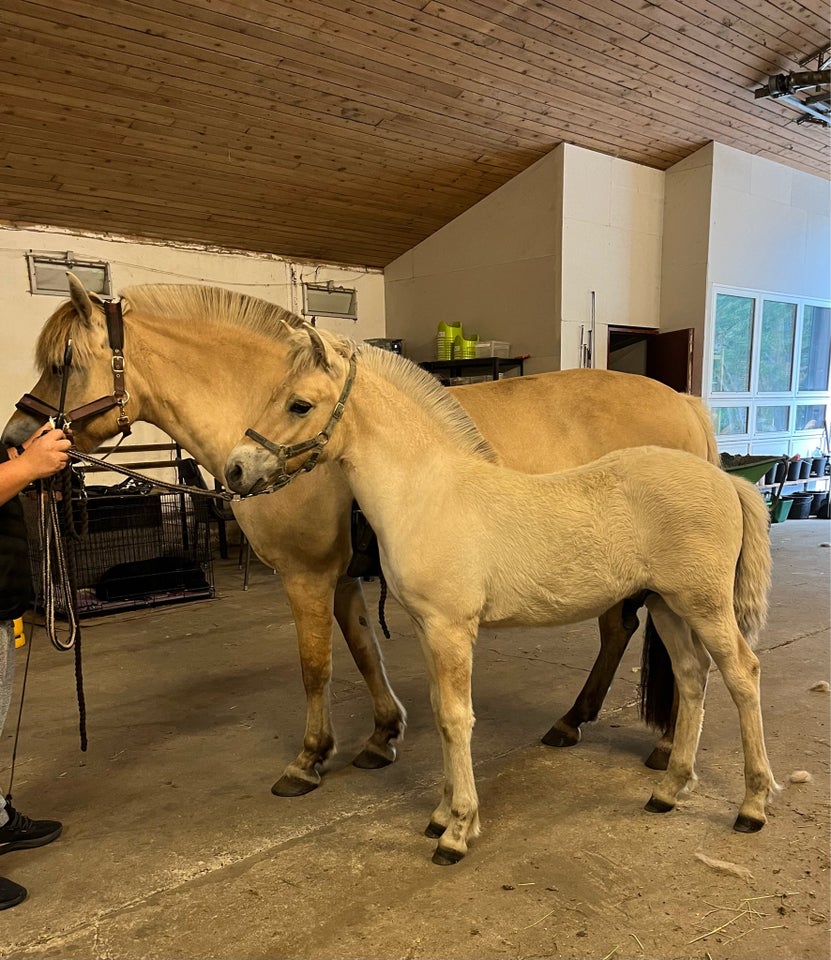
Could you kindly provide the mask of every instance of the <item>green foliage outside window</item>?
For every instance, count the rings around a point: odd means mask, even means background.
[[[747,392],[750,387],[750,365],[754,300],[750,298],[718,293],[716,304],[712,381],[711,392]]]
[[[791,373],[793,361],[794,340],[797,304],[766,300],[763,304],[759,359],[758,392],[784,392],[791,390]]]
[[[831,308],[812,305],[805,305],[801,343],[798,390],[824,391],[828,388],[829,372],[829,362],[831,358]]]

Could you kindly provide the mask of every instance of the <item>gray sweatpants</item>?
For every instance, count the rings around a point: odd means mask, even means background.
[[[2,733],[12,696],[15,658],[14,621],[10,620],[0,620],[0,733]],[[5,798],[0,791],[0,827],[8,821],[8,816],[5,809],[6,803]]]

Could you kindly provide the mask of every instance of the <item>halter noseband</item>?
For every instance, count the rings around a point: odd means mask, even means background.
[[[277,458],[278,467],[270,487],[271,490],[277,490],[289,483],[298,474],[311,471],[316,465],[323,449],[328,442],[335,427],[343,416],[345,404],[352,388],[356,371],[355,354],[349,357],[349,371],[339,397],[326,424],[320,432],[312,438],[289,445],[274,443],[254,430],[249,428],[245,435],[264,447]],[[310,450],[315,451],[297,469],[291,472],[287,471],[287,461]]]
[[[15,406],[24,413],[48,419],[62,416],[67,427],[76,422],[100,415],[116,407],[120,409],[117,424],[119,430],[125,437],[129,435],[131,430],[129,417],[124,413],[124,406],[129,400],[129,394],[125,388],[125,363],[123,354],[124,334],[122,307],[120,298],[110,299],[101,299],[107,323],[108,340],[112,353],[111,364],[113,375],[113,393],[84,404],[65,413],[52,405],[30,394],[25,394]],[[68,374],[66,367],[63,372],[65,378]]]

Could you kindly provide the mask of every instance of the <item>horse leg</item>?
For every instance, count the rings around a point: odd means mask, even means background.
[[[440,838],[432,859],[435,864],[444,866],[454,864],[464,857],[468,849],[467,840],[479,834],[478,802],[471,758],[471,739],[474,720],[471,691],[472,658],[475,624],[468,627],[444,623],[425,626],[420,632],[422,647],[429,669],[431,702],[442,745],[444,780],[442,799],[433,812],[425,832],[428,837]]]
[[[396,741],[402,739],[406,725],[406,712],[391,687],[386,673],[381,652],[370,621],[360,580],[343,576],[338,581],[335,592],[334,613],[354,660],[366,683],[373,701],[374,730],[361,753],[352,761],[355,766],[366,769],[377,769],[392,763],[396,757]]]
[[[596,719],[630,639],[638,627],[637,616],[625,600],[608,610],[599,618],[600,640],[600,650],[585,684],[571,708],[550,729],[542,738],[542,743],[550,746],[565,747],[577,744],[581,738],[580,725]]]
[[[668,606],[661,597],[651,596],[646,602],[671,657],[678,695],[678,709],[674,740],[665,774],[659,781],[645,807],[646,811],[663,813],[673,809],[679,794],[692,788],[696,781],[695,761],[704,713],[704,701],[711,662],[708,652],[684,620]]]
[[[734,825],[734,830],[746,833],[759,831],[766,822],[766,805],[781,788],[774,779],[765,746],[761,708],[760,681],[760,666],[758,658],[744,639],[733,617],[732,605],[723,619],[726,625],[720,629],[707,624],[700,625],[700,636],[721,673],[727,688],[738,710],[744,758],[745,796]]]
[[[319,768],[335,752],[335,741],[330,708],[330,686],[332,670],[333,582],[325,577],[325,575],[283,577],[285,591],[293,613],[297,632],[302,674],[307,703],[306,725],[302,751],[286,768],[272,787],[272,793],[278,796],[293,797],[304,795],[320,785],[321,779]]]

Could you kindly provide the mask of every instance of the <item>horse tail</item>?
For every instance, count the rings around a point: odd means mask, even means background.
[[[734,609],[739,628],[751,647],[755,646],[767,617],[772,565],[769,531],[770,518],[768,508],[757,487],[744,479],[726,474],[733,483],[740,500],[743,519],[742,545],[736,568],[734,587]]]
[[[683,394],[691,412],[700,427],[706,446],[706,459],[711,463],[717,466],[722,466],[712,419],[709,409],[699,397],[687,394]]]
[[[639,688],[639,711],[641,719],[648,725],[662,732],[668,731],[671,725],[674,694],[674,676],[671,659],[649,614],[645,622]]]

